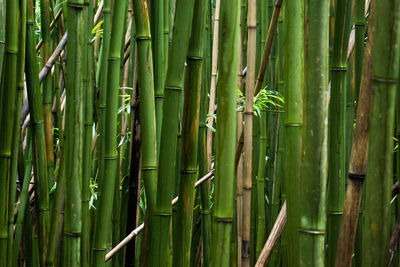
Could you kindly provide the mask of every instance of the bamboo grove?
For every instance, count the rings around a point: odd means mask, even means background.
[[[400,266],[400,103],[400,0],[377,1],[373,0],[0,0],[0,267],[35,266],[87,267],[154,266],[265,266],[299,267]]]

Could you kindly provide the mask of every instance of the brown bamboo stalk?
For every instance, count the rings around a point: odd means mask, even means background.
[[[246,267],[250,266],[250,229],[251,221],[250,223],[252,178],[252,174],[253,138],[253,108],[255,84],[256,62],[256,19],[257,15],[256,10],[256,0],[248,0],[247,26],[248,30],[247,63],[246,86],[244,120],[244,152],[243,161],[244,165],[243,192],[242,215],[242,262],[242,266]]]
[[[353,252],[361,199],[363,186],[363,181],[366,173],[369,129],[370,99],[372,88],[372,62],[374,31],[374,2],[372,2],[368,30],[368,40],[365,51],[363,71],[356,117],[356,127],[354,132],[350,160],[348,175],[347,188],[343,212],[338,241],[335,264],[336,267],[346,267],[350,266]]]
[[[215,107],[216,83],[217,70],[218,60],[218,37],[220,5],[220,0],[216,0],[216,4],[214,17],[213,34],[212,54],[211,77],[209,104],[208,114],[214,115]],[[212,169],[211,168],[212,146],[212,132],[209,127],[207,130],[207,150],[208,170]],[[207,120],[207,124],[212,127],[214,119],[211,115]]]
[[[255,267],[261,267],[265,265],[268,261],[275,246],[281,234],[286,223],[286,201],[285,201],[279,213],[274,225],[266,242],[255,265]]]
[[[278,19],[283,0],[276,0],[270,24],[268,31],[267,38],[264,46],[262,59],[260,64],[258,76],[255,88],[254,95],[257,95],[261,89],[265,76],[267,66],[269,59],[270,51],[271,53],[272,42],[276,31]],[[244,131],[242,131],[236,148],[235,157],[235,165],[237,168],[239,161],[240,157],[242,153],[244,140]]]
[[[396,250],[400,236],[400,220],[398,219],[397,221],[393,232],[389,243],[389,261],[388,266],[392,266],[392,263]]]

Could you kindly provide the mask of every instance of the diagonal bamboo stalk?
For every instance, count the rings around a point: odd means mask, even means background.
[[[109,261],[115,254],[125,246],[144,229],[145,224],[143,223],[136,228],[125,238],[116,246],[109,252],[107,253],[105,258],[105,262]],[[198,180],[195,184],[195,188],[199,187],[201,185],[205,182],[207,181],[214,176],[214,171],[211,171]],[[177,204],[175,203],[178,203],[178,197],[175,197],[171,202],[172,207],[173,206]]]
[[[271,230],[270,234],[265,244],[255,265],[255,267],[261,267],[265,265],[268,261],[275,246],[281,234],[286,223],[287,216],[286,213],[286,201],[285,201],[278,215],[274,225]]]

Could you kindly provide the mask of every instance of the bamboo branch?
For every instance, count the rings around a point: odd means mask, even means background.
[[[108,253],[107,253],[105,258],[105,262],[109,261],[115,254],[127,244],[144,229],[144,223],[140,225],[135,229],[125,238]],[[196,188],[209,179],[214,176],[214,171],[212,170],[204,176],[198,180],[195,184],[195,188]],[[171,201],[171,205],[174,206],[178,201],[178,197],[176,197]]]
[[[400,235],[400,220],[398,219],[395,226],[394,230],[389,243],[389,261],[388,266],[392,266],[392,263],[395,253],[399,239]]]
[[[255,267],[261,267],[265,265],[268,261],[273,250],[281,234],[286,223],[287,216],[286,213],[286,201],[285,201],[279,213],[274,225],[261,253],[255,265]]]

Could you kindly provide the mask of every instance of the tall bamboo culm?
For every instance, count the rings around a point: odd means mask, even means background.
[[[120,87],[119,83],[120,79],[120,62],[121,46],[123,38],[123,25],[125,16],[126,0],[115,0],[113,6],[112,29],[110,41],[110,48],[108,56],[107,87],[107,105],[105,117],[107,122],[107,126],[104,130],[104,165],[103,176],[101,177],[102,193],[102,197],[98,204],[95,228],[95,234],[93,244],[93,251],[92,266],[100,267],[105,265],[105,257],[108,237],[111,225],[114,192],[114,188],[116,180],[117,168],[117,130],[118,100],[120,92]]]
[[[243,191],[242,215],[243,217],[242,221],[243,225],[242,240],[242,266],[246,267],[250,266],[250,255],[251,251],[250,246],[250,231],[251,219],[250,221],[251,207],[252,179],[253,175],[252,161],[253,153],[253,104],[255,79],[256,63],[256,0],[248,0],[247,27],[247,57],[246,91],[245,89],[246,94],[244,116],[244,153],[243,158],[244,168]]]
[[[34,167],[34,176],[35,180],[37,201],[34,202],[38,217],[38,225],[39,241],[41,253],[41,264],[44,264],[44,258],[47,253],[47,243],[48,237],[47,233],[49,228],[49,199],[47,175],[45,138],[43,109],[42,105],[39,81],[39,77],[38,64],[36,50],[34,22],[33,15],[33,0],[28,0],[27,4],[28,8],[27,13],[27,23],[26,27],[27,31],[26,38],[26,53],[25,68],[26,82],[29,106],[29,112],[31,117],[31,121]]]
[[[285,8],[285,26],[286,36],[285,40],[286,44],[285,57],[286,75],[285,79],[286,87],[286,118],[285,122],[286,132],[286,140],[285,145],[286,155],[284,163],[285,172],[284,173],[284,180],[287,203],[287,222],[286,233],[288,246],[287,253],[288,266],[299,266],[299,253],[300,249],[298,229],[300,225],[300,219],[297,206],[299,197],[298,189],[300,184],[300,171],[302,135],[303,111],[303,105],[304,69],[304,56],[302,52],[304,48],[304,0],[287,0]]]
[[[302,153],[300,186],[299,190],[301,195],[300,209],[301,215],[299,231],[299,240],[301,248],[300,253],[300,266],[323,266],[325,261],[324,254],[324,246],[326,215],[327,147],[327,126],[328,104],[328,82],[329,74],[328,70],[329,42],[329,0],[318,1],[312,0],[305,0],[305,27],[304,68],[305,74],[303,119]]]
[[[8,236],[8,216],[13,216],[8,214],[9,193],[10,195],[9,188],[11,169],[11,163],[12,141],[14,120],[15,106],[15,101],[17,89],[18,53],[18,14],[19,2],[7,0],[6,2],[7,6],[5,38],[6,42],[5,46],[4,63],[4,80],[3,85],[5,89],[2,94],[1,113],[1,120],[0,146],[0,232],[0,266],[6,266],[7,262],[7,248],[8,238],[13,238]]]
[[[157,188],[162,189],[157,191],[156,202],[156,209],[151,220],[154,228],[151,228],[150,266],[154,266],[165,265],[169,257],[168,252],[170,222],[172,213],[170,202],[173,197],[174,187],[178,175],[175,171],[177,165],[176,161],[171,167],[171,159],[175,160],[177,157],[177,138],[179,130],[179,116],[181,109],[181,105],[183,82],[183,77],[185,65],[185,60],[189,45],[189,41],[193,16],[194,4],[194,0],[185,1],[181,0],[177,0],[176,5],[174,29],[172,36],[172,43],[169,51],[168,66],[164,87],[165,97],[163,107],[163,117],[160,144],[160,150]]]
[[[200,101],[202,78],[204,46],[205,42],[204,38],[207,9],[207,4],[202,0],[196,0],[195,2],[191,36],[189,44],[187,59],[187,69],[185,75],[184,102],[183,109],[184,109],[182,125],[181,164],[179,187],[179,198],[182,200],[178,202],[178,210],[174,232],[183,231],[174,242],[173,266],[187,266],[190,264],[193,226],[193,209],[195,202],[195,190],[194,186],[198,175],[197,159],[198,155],[198,135],[199,123]]]
[[[390,237],[391,211],[390,207],[393,166],[393,143],[395,100],[396,91],[399,75],[400,5],[400,1],[394,0],[392,1],[376,1],[374,48],[373,57],[373,77],[371,101],[370,126],[370,132],[368,146],[368,152],[365,201],[365,219],[363,231],[362,266],[384,266],[388,264],[388,257],[387,253]]]
[[[331,91],[329,107],[328,132],[329,148],[328,159],[329,163],[328,174],[327,199],[327,263],[328,266],[333,266],[334,264],[341,217],[343,212],[343,206],[345,194],[346,152],[346,126],[347,82],[347,54],[351,21],[352,1],[348,0],[338,0],[335,4],[336,11],[335,16],[333,43],[330,66]]]
[[[368,150],[368,146],[370,117],[370,109],[372,86],[372,64],[375,29],[375,1],[373,0],[371,4],[368,26],[368,38],[365,50],[364,63],[362,73],[356,118],[357,123],[354,132],[351,151],[347,182],[347,186],[341,223],[338,240],[335,263],[335,266],[349,266],[352,262],[354,246],[357,230],[364,179],[366,172]]]
[[[68,12],[69,18],[67,26],[69,30],[69,42],[67,58],[67,85],[66,98],[65,147],[66,151],[65,156],[66,173],[65,206],[64,229],[64,234],[63,239],[64,243],[63,256],[63,263],[69,266],[78,266],[81,264],[80,251],[82,228],[81,218],[82,214],[81,203],[82,193],[81,189],[82,173],[83,168],[82,164],[83,148],[83,114],[84,110],[83,95],[83,71],[86,67],[82,59],[86,54],[83,50],[87,48],[84,42],[86,20],[83,0],[68,0]]]
[[[236,128],[236,92],[238,60],[239,22],[240,18],[239,13],[240,1],[236,0],[222,0],[221,3],[219,33],[220,31],[219,46],[220,56],[219,67],[218,96],[217,104],[218,108],[217,115],[219,119],[216,131],[215,193],[214,197],[213,228],[212,255],[211,260],[213,266],[229,266],[230,252],[230,245],[232,224],[235,177],[235,158],[236,132],[231,130]]]

